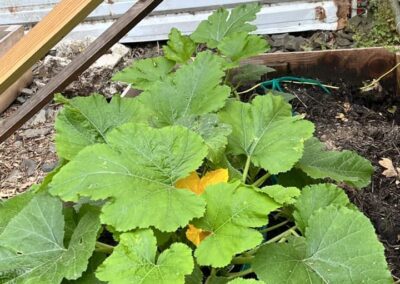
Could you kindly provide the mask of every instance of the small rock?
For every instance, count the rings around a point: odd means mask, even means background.
[[[19,148],[22,147],[23,144],[22,141],[16,141],[15,143],[14,141],[14,146],[15,148]]]
[[[34,174],[36,170],[37,166],[37,163],[34,161],[30,159],[24,159],[23,158],[22,165],[27,175],[30,176]]]
[[[106,54],[99,58],[92,66],[92,68],[104,68],[113,69],[121,62],[124,57],[128,55],[131,50],[127,47],[121,44],[116,44],[111,48],[110,52],[112,52],[110,54]]]
[[[28,129],[22,132],[21,135],[22,136],[25,138],[33,138],[41,136],[44,136],[50,133],[51,132],[51,128],[41,128],[37,129]]]
[[[53,162],[45,163],[41,166],[42,171],[47,173],[52,171],[58,166],[58,162],[56,161]]]
[[[27,88],[23,88],[21,91],[21,94],[31,96],[34,94],[33,90]]]
[[[284,48],[290,51],[300,51],[302,50],[302,46],[304,46],[307,44],[307,40],[304,38],[300,36],[298,37],[293,36],[289,36],[286,40],[284,44]]]
[[[45,109],[41,109],[39,113],[35,115],[30,124],[30,125],[35,126],[46,122],[46,118],[47,114]]]
[[[16,100],[18,103],[22,104],[26,102],[26,101],[25,97],[21,96],[18,96]]]
[[[340,37],[336,39],[336,42],[339,47],[348,47],[352,45],[352,42],[349,40],[345,38]]]

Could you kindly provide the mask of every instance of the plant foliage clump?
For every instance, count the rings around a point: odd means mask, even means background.
[[[100,95],[82,98],[67,99],[58,95],[57,100],[65,106],[58,116],[56,124],[56,146],[63,163],[40,184],[27,192],[0,204],[0,283],[205,283],[392,283],[385,259],[383,246],[378,240],[370,221],[352,205],[344,192],[335,184],[345,184],[357,188],[368,186],[373,169],[370,162],[350,151],[334,152],[325,150],[322,143],[313,137],[314,125],[301,116],[293,114],[291,106],[284,97],[270,93],[262,94],[247,102],[240,100],[237,90],[247,83],[257,81],[270,70],[264,66],[239,64],[242,59],[267,51],[268,47],[264,38],[251,34],[256,28],[251,24],[260,8],[258,4],[241,5],[231,11],[219,9],[190,36],[182,35],[177,29],[172,30],[163,57],[140,60],[116,75],[113,79],[125,81],[144,92],[136,98],[122,98],[116,95],[109,103]]]

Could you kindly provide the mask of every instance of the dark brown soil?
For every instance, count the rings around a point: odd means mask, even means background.
[[[362,94],[356,89],[341,87],[341,89],[330,94],[326,94],[318,88],[301,88],[292,85],[288,87],[298,98],[293,101],[294,108],[297,112],[306,114],[306,118],[316,123],[316,135],[332,149],[345,149],[352,150],[369,159],[375,167],[372,183],[366,188],[362,190],[347,188],[347,192],[352,201],[371,219],[381,240],[386,247],[386,256],[393,274],[395,278],[400,278],[400,183],[395,177],[388,178],[382,174],[384,169],[377,163],[383,158],[388,158],[392,160],[395,167],[400,167],[400,98],[395,98],[392,92],[373,92],[366,94]],[[397,106],[397,111],[393,111]]]

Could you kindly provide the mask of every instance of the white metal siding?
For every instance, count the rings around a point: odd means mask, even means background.
[[[266,34],[312,30],[335,30],[337,26],[337,8],[333,0],[282,0],[262,0],[263,7],[257,18],[258,33]],[[139,42],[166,39],[170,29],[174,26],[187,34],[193,31],[199,22],[207,18],[214,9],[220,6],[224,6],[229,8],[242,3],[257,2],[253,0],[164,0],[149,17],[144,20],[124,38],[122,42]],[[0,24],[32,24],[39,21],[46,15],[59,0],[0,0]],[[112,0],[113,4],[104,3],[100,6],[88,17],[87,21],[79,26],[67,36],[78,40],[84,36],[97,36],[112,24],[113,20],[122,14],[137,1],[119,0]],[[322,21],[316,19],[315,7],[324,7],[327,18]]]

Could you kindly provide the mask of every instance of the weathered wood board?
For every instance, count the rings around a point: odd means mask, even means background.
[[[0,26],[0,57],[8,51],[17,42],[24,36],[24,30],[23,26],[17,25],[11,26]],[[29,70],[11,86],[7,90],[0,94],[0,113],[2,113],[15,99],[18,95],[21,89],[28,85],[32,80],[32,72],[33,71]]]

